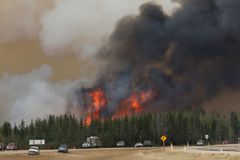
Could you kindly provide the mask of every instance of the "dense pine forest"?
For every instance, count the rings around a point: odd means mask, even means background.
[[[71,147],[80,147],[87,137],[94,135],[101,138],[103,147],[114,147],[117,141],[124,140],[127,146],[133,146],[137,141],[152,140],[154,145],[161,145],[160,137],[162,134],[166,134],[168,138],[168,143],[170,142],[176,145],[180,145],[188,143],[191,144],[195,144],[197,140],[204,139],[204,135],[208,133],[211,143],[221,143],[226,139],[236,142],[239,135],[240,127],[239,115],[234,112],[228,114],[213,112],[206,113],[200,108],[195,108],[181,111],[162,113],[150,113],[117,119],[93,120],[89,126],[86,126],[84,121],[73,116],[69,115],[55,116],[51,115],[46,119],[40,119],[32,120],[30,124],[26,124],[23,119],[19,125],[12,125],[8,122],[2,123],[0,130],[0,142],[7,143],[11,141],[15,141],[20,149],[25,149],[29,147],[28,143],[30,139],[45,139],[46,141],[44,148],[56,148],[59,144],[64,143],[68,144]]]

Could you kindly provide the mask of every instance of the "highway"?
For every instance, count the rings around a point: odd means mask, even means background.
[[[209,145],[201,146],[190,146],[189,148],[190,150],[194,150],[209,151],[218,151],[220,152],[221,150],[227,152],[240,152],[240,144],[228,144],[224,145],[211,145],[207,146]]]

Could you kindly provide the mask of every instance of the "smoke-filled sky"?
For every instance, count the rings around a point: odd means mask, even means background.
[[[17,121],[23,118],[27,120],[38,116],[43,117],[49,114],[61,114],[65,112],[66,100],[66,95],[72,87],[72,85],[84,81],[86,86],[90,85],[95,80],[97,75],[100,74],[103,64],[93,57],[97,50],[114,29],[116,22],[125,15],[134,14],[138,13],[138,7],[147,0],[118,0],[35,0],[21,0],[15,1],[1,0],[0,5],[0,107],[0,121],[11,120],[12,122]],[[168,0],[158,0],[158,2],[164,6],[164,9],[169,13],[176,7]]]
[[[156,97],[146,106],[155,110],[181,108],[188,105],[202,105],[208,108],[223,108],[230,107],[237,110],[239,103],[221,103],[223,99],[228,99],[224,102],[230,102],[231,98],[239,96],[239,70],[240,35],[239,28],[240,5],[239,0],[158,0],[149,2],[147,0],[25,0],[11,1],[7,0],[1,0],[0,7],[0,122],[4,121],[19,122],[20,119],[25,119],[28,123],[31,118],[43,118],[50,114],[64,114],[69,108],[74,110],[79,108],[79,100],[74,95],[75,91],[81,87],[93,87],[102,85],[111,101],[108,105],[110,111],[114,112],[115,108],[120,100],[126,98],[130,93],[146,89],[153,90]]]

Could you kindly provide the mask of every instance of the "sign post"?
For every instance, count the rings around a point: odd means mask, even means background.
[[[209,135],[207,133],[205,136],[206,141],[207,140],[209,139]]]
[[[45,145],[45,140],[44,139],[42,140],[29,140],[29,145]]]
[[[238,138],[238,150],[239,152],[240,144],[240,138]]]
[[[167,139],[168,138],[164,135],[162,135],[161,138],[160,138],[163,143],[163,149],[165,152],[165,142]]]
[[[45,139],[40,139],[42,140],[29,140],[29,145],[31,146],[36,145],[40,146],[41,149],[44,144],[45,146]]]
[[[208,152],[209,150],[209,135],[207,134],[206,133],[205,138],[206,139],[208,146]]]

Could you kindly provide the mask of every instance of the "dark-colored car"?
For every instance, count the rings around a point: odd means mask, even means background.
[[[152,141],[148,140],[145,140],[143,144],[144,147],[152,147]]]
[[[68,146],[65,144],[61,144],[58,149],[58,152],[67,153],[68,153]]]
[[[6,150],[17,150],[17,146],[15,142],[11,142],[9,143],[8,143],[7,147],[6,145]]]
[[[198,140],[196,144],[198,146],[204,146],[205,144],[204,140]]]
[[[2,143],[0,143],[0,151],[5,151],[5,149],[6,149],[4,144]]]
[[[125,142],[124,141],[120,141],[116,143],[116,147],[125,147]]]

